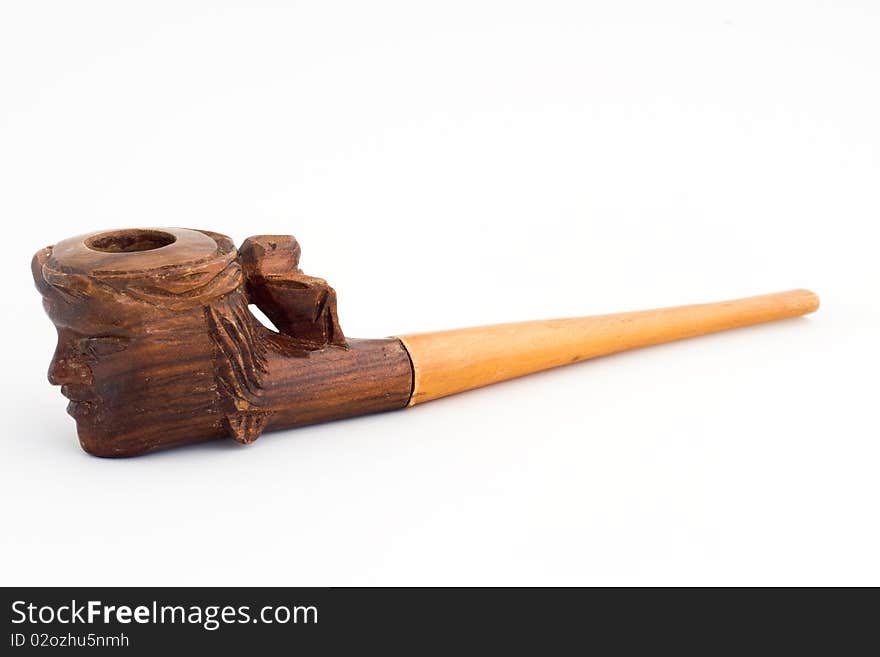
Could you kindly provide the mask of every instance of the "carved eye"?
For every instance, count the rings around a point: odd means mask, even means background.
[[[96,358],[118,352],[122,351],[128,347],[128,338],[116,336],[94,336],[92,337],[84,338],[80,340],[80,347],[82,351],[87,357]]]

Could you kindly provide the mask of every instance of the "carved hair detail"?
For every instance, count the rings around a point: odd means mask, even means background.
[[[267,372],[266,356],[267,348],[263,327],[256,322],[247,307],[247,299],[242,295],[228,295],[215,303],[205,306],[204,312],[209,334],[214,345],[215,353],[213,361],[218,403],[224,416],[224,426],[236,441],[251,444],[262,432],[272,411],[263,408],[263,379]]]
[[[235,400],[235,410],[246,410],[259,405],[262,392],[261,376],[266,373],[266,345],[260,331],[247,308],[245,299],[239,295],[227,297],[214,304],[205,306],[204,311],[208,329],[218,357],[214,358],[215,366],[215,374],[220,392]]]

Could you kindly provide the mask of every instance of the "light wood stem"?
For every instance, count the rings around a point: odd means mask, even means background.
[[[427,401],[535,372],[622,351],[754,324],[795,317],[816,311],[820,303],[817,295],[807,290],[793,290],[784,292],[722,302],[577,318],[532,321],[398,336],[410,355],[414,371],[414,382],[410,405]]]

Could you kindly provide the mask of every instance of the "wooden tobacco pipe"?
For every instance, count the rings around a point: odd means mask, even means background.
[[[717,303],[580,318],[537,321],[366,340],[345,338],[338,322],[335,291],[323,280],[303,274],[299,267],[300,248],[293,236],[254,236],[237,249],[228,237],[207,231],[167,228],[99,232],[71,238],[36,252],[32,262],[33,275],[47,312],[58,330],[58,342],[48,377],[71,400],[67,411],[75,418],[82,448],[97,456],[130,456],[165,447],[229,436],[242,443],[252,443],[262,432],[400,408],[542,370],[629,349],[814,312],[820,303],[813,292],[798,290]],[[249,311],[250,302],[258,306],[279,330],[266,329]]]

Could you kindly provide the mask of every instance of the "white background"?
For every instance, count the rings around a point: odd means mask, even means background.
[[[880,9],[876,2],[356,2],[344,3],[50,2],[5,0],[0,7],[0,212],[4,233],[0,474],[0,584],[225,584],[284,585],[499,584],[880,584],[880,445],[878,441],[880,145]],[[28,260],[38,248],[84,231],[131,226],[186,226],[224,232],[239,242],[252,233],[294,233],[303,246],[303,268],[335,285],[345,334],[366,337],[495,322],[630,310],[808,287],[820,293],[823,308],[813,316],[614,356],[392,413],[266,435],[248,449],[224,441],[127,460],[93,459],[80,450],[61,395],[45,381],[55,337],[30,278]]]

